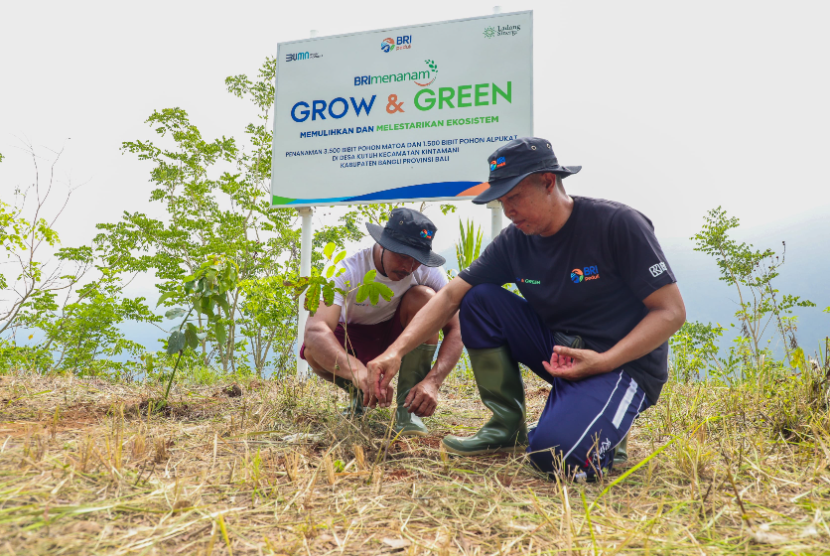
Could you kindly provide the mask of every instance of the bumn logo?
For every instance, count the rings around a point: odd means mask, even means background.
[[[322,55],[318,53],[300,52],[302,53],[296,53],[286,54],[286,62],[299,61],[322,57]]]

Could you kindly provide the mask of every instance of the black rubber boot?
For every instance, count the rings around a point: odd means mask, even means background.
[[[526,451],[528,443],[525,416],[525,406],[524,387],[517,362],[513,360],[507,347],[503,346],[498,348],[486,349],[468,349],[477,385],[484,405],[493,412],[493,417],[472,437],[447,436],[442,441],[446,450],[451,453],[461,455],[476,455],[500,452]]]
[[[340,413],[346,418],[354,417],[359,417],[364,414],[363,397],[363,392],[354,385],[352,381],[335,375],[334,380],[335,385],[349,393],[350,397],[350,402],[348,407]]]
[[[396,401],[397,405],[393,434],[403,436],[424,436],[428,434],[428,430],[419,417],[411,412],[403,405],[410,390],[422,381],[430,372],[437,345],[422,344],[403,357],[398,377]]]

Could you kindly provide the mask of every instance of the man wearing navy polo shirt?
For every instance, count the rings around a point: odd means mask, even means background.
[[[472,437],[447,436],[442,442],[448,451],[465,456],[527,448],[533,463],[544,472],[593,477],[612,467],[614,449],[626,435],[637,415],[655,403],[667,378],[668,339],[685,322],[685,307],[672,272],[655,237],[651,222],[636,210],[617,202],[567,195],[561,179],[578,172],[581,166],[560,166],[548,141],[538,138],[520,138],[504,145],[490,157],[490,187],[474,200],[478,205],[497,199],[513,224],[501,232],[472,266],[462,272],[426,304],[395,342],[367,366],[379,400],[388,405],[387,386],[399,368],[401,357],[430,337],[459,307],[463,342],[468,350],[482,400],[494,416]],[[551,384],[551,392],[536,429],[526,432],[524,392],[518,362]],[[515,283],[522,297],[500,287],[505,283]]]

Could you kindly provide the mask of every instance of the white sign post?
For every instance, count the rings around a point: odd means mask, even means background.
[[[458,200],[474,197],[486,188],[487,158],[497,147],[515,138],[533,135],[532,12],[528,11],[282,43],[278,44],[273,147],[272,206],[287,208],[384,202]],[[302,260],[310,259],[310,214],[303,216]],[[303,360],[297,367],[301,375],[307,370]],[[304,327],[298,327],[298,342],[302,342]]]

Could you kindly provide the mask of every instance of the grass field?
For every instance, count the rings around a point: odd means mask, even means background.
[[[730,388],[705,384],[668,384],[659,403],[636,422],[629,445],[629,462],[594,484],[547,481],[514,456],[455,458],[438,449],[443,434],[474,432],[488,416],[471,381],[458,376],[445,385],[437,416],[426,420],[432,436],[388,443],[389,411],[376,410],[353,422],[338,415],[345,396],[329,385],[313,381],[255,381],[241,383],[241,395],[226,385],[175,387],[171,412],[150,416],[141,402],[158,393],[156,386],[113,384],[102,380],[16,374],[0,377],[0,553],[9,555],[76,554],[466,554],[743,554],[830,553],[830,419],[825,381],[784,381],[773,395],[747,385]],[[529,419],[537,417],[547,396],[546,385],[536,378],[526,381]]]

